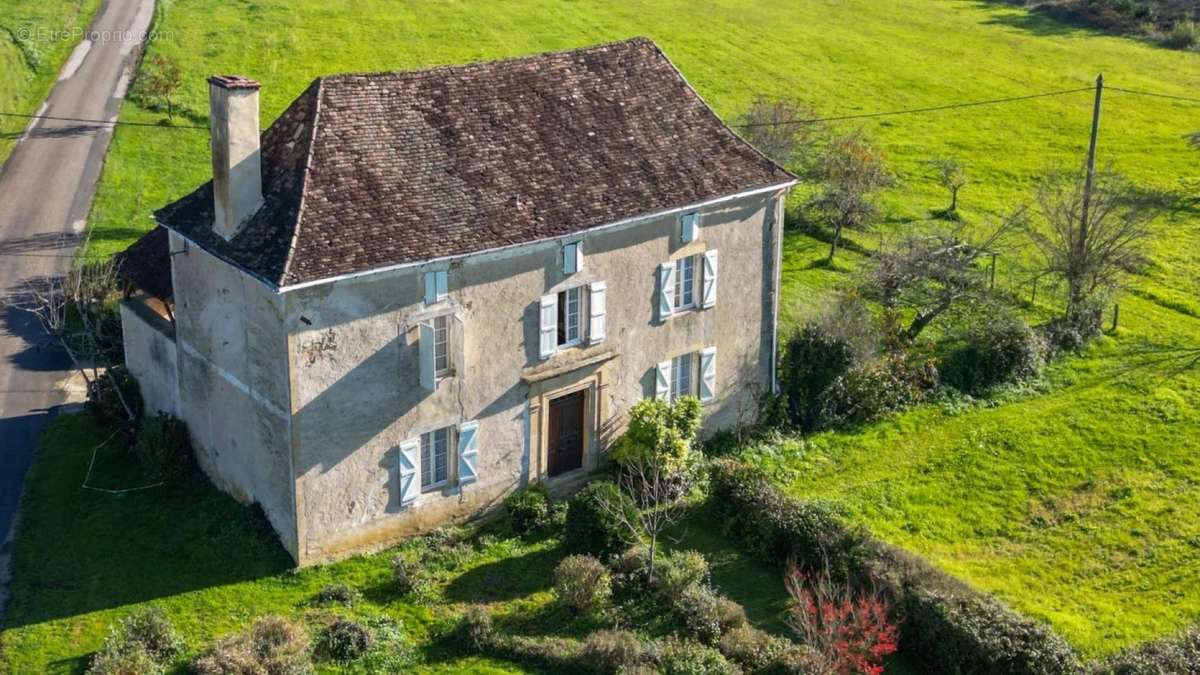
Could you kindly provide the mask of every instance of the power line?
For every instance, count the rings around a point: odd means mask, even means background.
[[[1074,89],[1062,90],[1010,97],[976,101],[972,101],[928,107],[847,115],[822,118],[803,119],[732,125],[741,128],[746,128],[768,126],[775,126],[849,120],[924,113],[955,109],[1000,104],[1084,92],[1094,91],[1092,87],[1083,87]]]
[[[1153,97],[1176,100],[1200,104],[1200,98],[1193,98],[1175,95],[1137,90],[1108,86],[1107,89],[1111,91],[1116,91],[1130,94]]]
[[[0,111],[0,116],[42,120],[73,122],[97,125],[146,127],[164,130],[206,130],[210,127],[195,125],[164,125],[156,123],[136,122],[109,120],[100,120],[40,115]]]

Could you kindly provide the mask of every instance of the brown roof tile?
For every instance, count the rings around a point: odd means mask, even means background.
[[[273,285],[282,286],[566,235],[620,220],[790,181],[793,177],[753,149],[724,126],[653,42],[641,38],[572,51],[414,72],[338,75],[317,79],[262,136],[265,205],[229,243],[212,232],[212,195],[210,183],[156,213],[157,220]]]

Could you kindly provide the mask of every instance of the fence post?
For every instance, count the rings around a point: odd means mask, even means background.
[[[1118,329],[1119,315],[1119,303],[1114,303],[1113,313],[1112,320],[1112,331],[1114,332]]]

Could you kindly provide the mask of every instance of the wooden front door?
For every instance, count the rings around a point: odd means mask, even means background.
[[[553,477],[583,467],[584,436],[584,392],[581,391],[551,400],[549,406],[547,446],[548,458],[548,476]]]

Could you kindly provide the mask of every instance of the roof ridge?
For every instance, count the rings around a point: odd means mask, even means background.
[[[463,63],[449,63],[405,70],[383,71],[353,71],[322,76],[317,78],[335,83],[341,80],[358,77],[406,76],[444,73],[450,71],[463,71],[483,67],[493,67],[499,65],[516,63],[550,57],[599,51],[619,45],[634,45],[643,44],[648,45],[659,53],[664,53],[653,40],[646,36],[635,36],[603,43],[558,50],[553,50],[489,60],[480,59]]]
[[[274,284],[277,288],[283,286],[283,280],[287,278],[296,250],[304,215],[307,198],[307,190],[312,167],[313,151],[319,127],[324,77],[318,76],[309,86],[306,92],[311,91],[314,98],[311,119],[307,147],[304,154],[304,169],[300,187],[300,200],[297,210],[291,238],[283,265]]]

